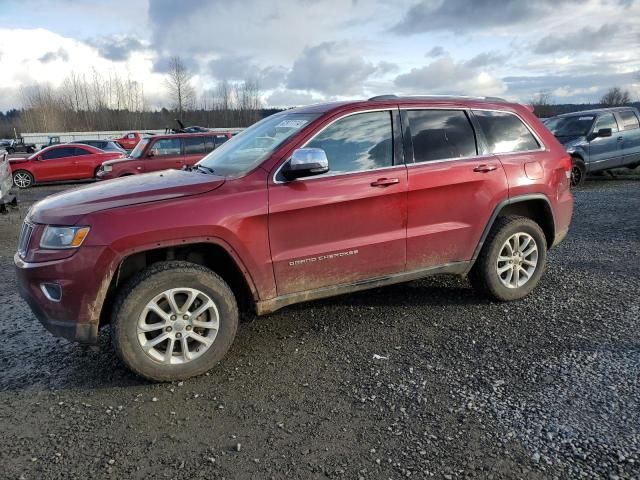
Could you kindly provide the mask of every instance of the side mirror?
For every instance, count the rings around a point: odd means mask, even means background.
[[[42,155],[38,155],[36,158],[37,161],[42,161],[43,159]]]
[[[612,129],[610,128],[602,128],[596,132],[596,137],[611,137],[612,135]]]
[[[301,148],[294,151],[290,159],[282,170],[283,176],[290,181],[299,178],[317,175],[325,173],[329,171],[329,163],[325,151],[319,148]]]
[[[151,151],[147,152],[146,156],[150,158],[150,157],[154,157],[155,155],[155,154],[153,150],[149,150]]]

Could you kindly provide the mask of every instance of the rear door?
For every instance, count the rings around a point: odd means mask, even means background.
[[[418,270],[470,260],[486,225],[498,201],[507,197],[508,187],[505,173],[499,160],[491,153],[483,154],[470,118],[470,113],[461,109],[407,109],[402,112],[402,120],[410,132],[407,136],[408,192],[407,259],[407,271]]]
[[[75,147],[75,157],[74,161],[76,169],[76,179],[87,179],[95,177],[95,171],[99,162],[97,162],[97,158],[99,158],[99,154],[96,154],[91,150],[81,147]]]
[[[592,133],[597,133],[600,129],[611,128],[612,132],[612,137],[595,137],[589,143],[589,160],[587,164],[588,171],[610,168],[620,165],[622,160],[623,142],[622,134],[619,130],[618,124],[612,112],[599,115],[593,126]]]
[[[183,141],[184,145],[184,164],[188,166],[192,166],[205,156],[205,154],[212,150],[214,146],[212,137],[198,136],[193,136],[191,137],[184,137]]]
[[[623,129],[620,133],[622,137],[622,159],[618,166],[631,165],[640,162],[640,120],[634,110],[625,110],[617,112],[619,117],[620,117]]]
[[[324,149],[329,161],[330,171],[325,174],[287,182],[277,173],[269,185],[269,223],[270,245],[278,295],[311,290],[332,285],[349,284],[360,280],[375,278],[404,271],[406,246],[406,200],[407,178],[406,168],[401,159],[401,146],[397,139],[399,132],[399,121],[397,111],[383,110],[348,115],[336,120],[318,132],[305,146]]]
[[[151,152],[152,156],[148,156],[144,160],[144,169],[146,172],[170,169],[181,169],[184,165],[184,158],[182,152],[182,141],[180,137],[171,137],[169,138],[163,138],[152,140],[152,144],[147,150],[147,155]]]

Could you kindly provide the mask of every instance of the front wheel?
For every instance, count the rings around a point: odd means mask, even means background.
[[[529,218],[515,216],[499,217],[493,227],[469,276],[471,283],[476,290],[494,299],[505,301],[515,300],[525,297],[536,287],[545,269],[547,250],[546,239],[542,230],[538,224]]]
[[[214,367],[224,356],[234,340],[238,323],[238,310],[236,300],[231,290],[221,277],[206,268],[192,263],[180,261],[169,261],[155,264],[134,277],[119,295],[114,308],[112,320],[112,339],[115,350],[124,363],[134,372],[148,379],[156,381],[173,381],[199,375]]]
[[[571,183],[571,187],[579,187],[583,185],[585,181],[586,177],[586,168],[585,164],[581,159],[577,158],[572,158]]]
[[[21,189],[26,189],[33,185],[34,181],[34,177],[29,171],[19,170],[13,173],[13,182],[15,186]]]

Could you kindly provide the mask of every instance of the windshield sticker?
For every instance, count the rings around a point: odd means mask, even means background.
[[[277,125],[276,124],[276,128],[300,128],[309,122],[306,120],[284,120]]]
[[[592,116],[581,116],[580,118],[579,116],[579,121],[588,120],[593,120],[594,117]]]

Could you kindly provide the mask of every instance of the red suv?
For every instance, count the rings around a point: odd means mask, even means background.
[[[144,138],[139,142],[128,157],[104,163],[97,173],[97,178],[102,180],[168,169],[180,169],[186,166],[192,166],[210,152],[221,145],[232,137],[231,133],[220,132],[210,133],[204,134],[182,134],[160,135]]]
[[[50,197],[34,205],[26,217],[15,258],[20,292],[41,322],[53,333],[79,342],[96,342],[99,327],[110,322],[115,350],[129,368],[146,378],[165,381],[201,374],[221,360],[233,341],[238,323],[238,305],[252,305],[258,314],[266,314],[290,304],[392,284],[441,273],[468,276],[475,289],[500,301],[521,299],[535,288],[545,269],[548,248],[558,244],[567,234],[574,204],[569,187],[571,159],[556,139],[525,107],[496,99],[383,97],[362,101],[324,104],[290,110],[265,118],[214,151],[188,171],[171,170],[96,184]]]

